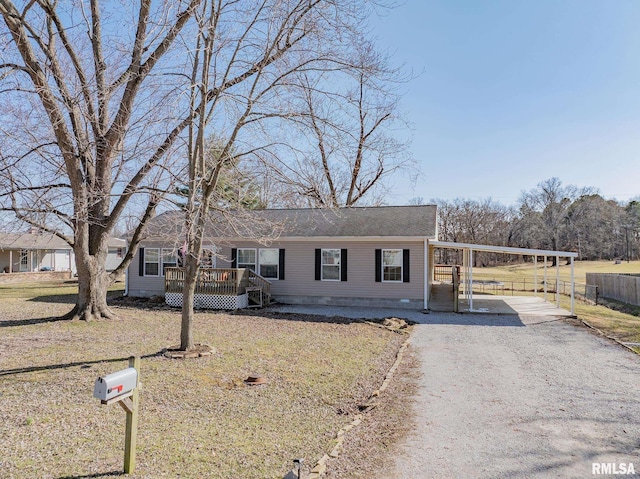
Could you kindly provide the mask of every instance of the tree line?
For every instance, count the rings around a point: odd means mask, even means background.
[[[531,190],[523,192],[514,206],[506,206],[490,199],[478,200],[457,199],[451,200],[436,199],[432,200],[438,207],[438,228],[439,240],[445,241],[576,252],[579,260],[634,260],[640,257],[640,201],[636,199],[624,203],[603,198],[595,188],[565,185],[557,178],[551,178],[541,182]],[[477,253],[474,258],[476,265],[493,265],[519,260],[507,255],[484,253]],[[462,258],[454,251],[439,251],[438,260],[445,263],[460,262]],[[418,198],[414,203],[423,202]]]

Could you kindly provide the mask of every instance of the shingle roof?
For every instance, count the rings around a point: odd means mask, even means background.
[[[422,206],[402,206],[360,207],[329,209],[268,209],[243,212],[241,218],[236,214],[229,214],[223,217],[219,214],[212,215],[211,221],[207,227],[207,236],[213,238],[255,238],[261,236],[277,236],[281,238],[348,237],[411,237],[436,239],[436,205],[424,205]],[[184,215],[183,211],[170,211],[156,217],[149,224],[147,238],[179,238],[183,227]]]
[[[57,236],[47,233],[38,233],[34,234],[30,233],[19,234],[13,233],[0,233],[0,250],[19,249],[44,250],[51,249],[71,249],[68,243]],[[126,240],[112,237],[108,239],[108,246],[115,248],[124,248],[126,245]]]
[[[57,236],[48,233],[38,234],[33,234],[27,233],[23,234],[7,233],[0,233],[0,250],[19,249],[29,249],[33,250],[48,249],[71,249],[68,243]]]

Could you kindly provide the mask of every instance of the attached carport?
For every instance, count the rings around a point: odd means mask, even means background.
[[[545,250],[509,247],[438,241],[430,241],[429,245],[433,248],[444,248],[462,251],[463,264],[461,273],[464,295],[464,300],[468,305],[469,312],[485,312],[486,307],[474,309],[473,280],[473,265],[474,253],[482,252],[508,254],[533,257],[534,275],[534,295],[538,296],[538,270],[537,266],[538,258],[542,257],[544,266],[543,271],[543,297],[546,304],[547,286],[550,274],[548,264],[548,258],[555,258],[555,280],[557,285],[560,278],[559,262],[561,258],[569,258],[571,270],[570,288],[571,308],[571,315],[575,315],[575,286],[574,263],[577,253],[571,252]],[[560,310],[560,296],[556,293],[556,308]],[[476,299],[476,304],[480,300]]]

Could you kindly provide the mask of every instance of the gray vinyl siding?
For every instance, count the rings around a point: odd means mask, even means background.
[[[136,254],[130,264],[128,270],[128,292],[129,296],[138,297],[148,297],[156,295],[164,296],[164,276],[139,276],[140,249],[139,248]],[[142,244],[140,248],[163,248],[161,243],[154,242]],[[161,263],[159,269],[161,273]],[[173,246],[164,246],[165,248]]]
[[[424,288],[424,247],[422,241],[404,242],[387,242],[307,241],[293,242],[272,242],[267,248],[285,248],[285,280],[272,280],[271,291],[273,295],[297,296],[373,298],[422,300]],[[375,249],[410,249],[410,283],[375,282]],[[315,281],[315,249],[341,249],[347,249],[348,267],[348,281]],[[218,267],[230,267],[231,247],[224,245],[220,251],[222,258],[218,259]],[[239,242],[233,245],[234,248],[262,248],[267,247],[248,242]]]
[[[248,241],[237,242],[232,244],[218,245],[217,268],[230,268],[231,248],[272,248],[285,249],[285,280],[271,280],[271,294],[277,297],[297,296],[304,297],[361,298],[422,301],[424,289],[424,246],[422,240],[414,241],[392,242],[386,241],[372,242],[341,241],[293,241],[273,242],[268,247]],[[375,249],[408,249],[410,253],[410,283],[375,282]],[[347,249],[348,281],[315,281],[315,249],[339,249]],[[148,296],[164,294],[164,277],[139,277],[139,251],[129,266],[129,296]],[[141,247],[162,247],[157,243],[150,243]]]
[[[107,256],[105,264],[105,269],[109,272],[114,270],[118,266],[119,266],[122,260],[122,257],[118,257],[118,248],[113,247],[109,247]],[[126,248],[122,247],[122,253],[124,256],[125,249]]]

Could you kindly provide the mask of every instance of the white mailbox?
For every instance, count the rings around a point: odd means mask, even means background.
[[[137,370],[132,367],[98,378],[95,382],[94,389],[94,397],[103,401],[107,401],[121,396],[126,397],[137,387],[138,375]]]

